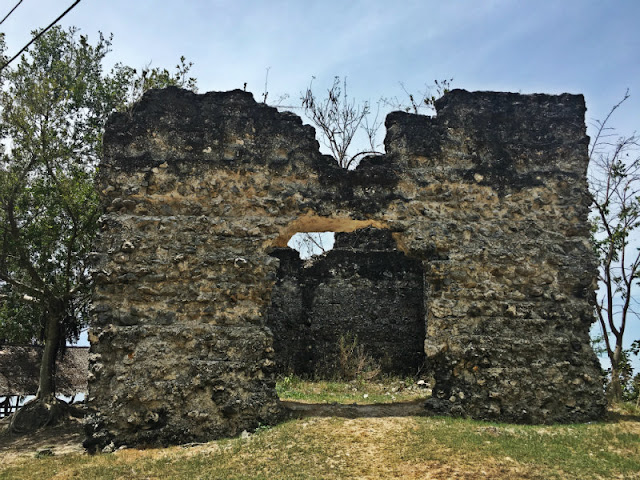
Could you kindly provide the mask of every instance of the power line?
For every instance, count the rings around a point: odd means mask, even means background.
[[[11,15],[22,2],[24,0],[19,0],[18,2],[4,18],[0,21],[0,25]]]
[[[58,17],[50,24],[46,28],[40,32],[26,45],[13,57],[8,61],[0,68],[0,72],[5,68],[14,60],[18,57],[33,43],[41,36],[45,33],[59,21],[78,4],[82,0],[77,0],[69,7]]]

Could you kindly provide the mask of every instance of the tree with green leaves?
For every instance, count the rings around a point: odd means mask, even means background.
[[[74,28],[54,27],[36,40],[14,68],[4,68],[0,75],[0,138],[4,148],[0,152],[0,335],[6,340],[44,344],[38,388],[35,405],[55,405],[55,381],[56,359],[63,351],[67,342],[77,339],[81,328],[87,324],[91,287],[88,260],[101,212],[93,181],[101,154],[103,130],[109,115],[118,110],[126,110],[147,88],[171,85],[195,87],[195,80],[186,77],[190,66],[183,59],[173,75],[166,70],[145,68],[140,75],[132,68],[117,64],[109,73],[103,72],[103,61],[110,51],[111,39],[100,34],[94,46]]]
[[[596,133],[590,148],[590,184],[594,207],[592,219],[593,231],[593,243],[599,262],[599,289],[596,306],[597,317],[603,334],[604,349],[611,363],[611,377],[608,390],[608,397],[616,402],[623,398],[623,386],[628,383],[624,378],[629,377],[627,353],[622,346],[629,322],[638,322],[640,318],[634,296],[640,281],[640,248],[637,235],[640,225],[640,145],[637,136],[617,136],[609,126],[610,119],[615,112],[629,97],[628,91],[621,101],[613,107],[605,119],[596,123]]]

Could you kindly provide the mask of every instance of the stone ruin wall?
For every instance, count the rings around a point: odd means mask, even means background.
[[[425,322],[424,317],[423,271],[421,262],[408,257],[398,250],[389,230],[366,228],[350,233],[336,233],[333,250],[307,260],[301,260],[298,252],[289,248],[277,249],[273,253],[280,261],[265,322],[273,334],[277,374],[292,374],[331,379],[340,373],[339,344],[347,346],[354,344],[371,359],[371,366],[378,366],[381,373],[405,376],[414,375],[421,371],[424,363]]]
[[[394,112],[387,117],[386,155],[364,160],[356,171],[342,171],[331,158],[320,154],[313,127],[303,125],[299,117],[255,102],[251,94],[240,91],[199,95],[172,88],[147,93],[131,113],[113,115],[105,133],[99,185],[105,210],[95,260],[95,287],[88,402],[93,411],[87,424],[87,448],[94,449],[109,444],[165,444],[209,440],[278,421],[283,412],[275,391],[273,334],[265,323],[280,260],[271,254],[298,231],[351,231],[368,226],[390,230],[399,250],[422,265],[426,368],[436,381],[426,409],[447,414],[516,422],[565,422],[600,418],[605,408],[599,364],[589,344],[596,266],[589,242],[586,136],[582,95],[526,95],[454,90],[438,101],[436,118]]]

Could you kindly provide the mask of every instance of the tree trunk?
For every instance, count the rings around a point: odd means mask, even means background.
[[[55,379],[57,355],[62,339],[62,323],[65,311],[63,302],[56,299],[49,302],[46,311],[46,317],[44,329],[44,340],[45,344],[42,356],[40,369],[39,386],[35,399],[27,403],[12,415],[9,428],[12,433],[22,434],[34,431],[57,421],[68,412],[68,404],[58,401],[55,397],[56,390]]]
[[[619,366],[621,358],[622,352],[622,346],[617,342],[614,350],[612,359],[610,358],[612,364],[611,367],[611,380],[607,394],[610,400],[617,402],[621,401],[622,397],[622,387],[620,383],[620,375]]]
[[[55,379],[56,367],[56,358],[59,351],[62,320],[64,313],[64,309],[59,301],[54,301],[49,304],[46,315],[44,346],[41,362],[40,371],[39,386],[36,398],[45,402],[54,398],[56,391]]]

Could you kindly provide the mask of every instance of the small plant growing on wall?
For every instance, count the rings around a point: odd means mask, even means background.
[[[301,96],[301,102],[305,113],[319,130],[321,140],[341,167],[347,169],[355,168],[364,155],[378,155],[382,153],[376,149],[375,138],[378,130],[382,122],[378,120],[377,112],[373,121],[369,124],[369,117],[371,110],[369,102],[358,103],[348,97],[346,77],[342,80],[337,75],[327,92],[327,96],[323,98],[317,96],[314,92],[312,82],[307,89]],[[356,134],[362,127],[369,139],[369,147],[352,155],[348,152]]]

